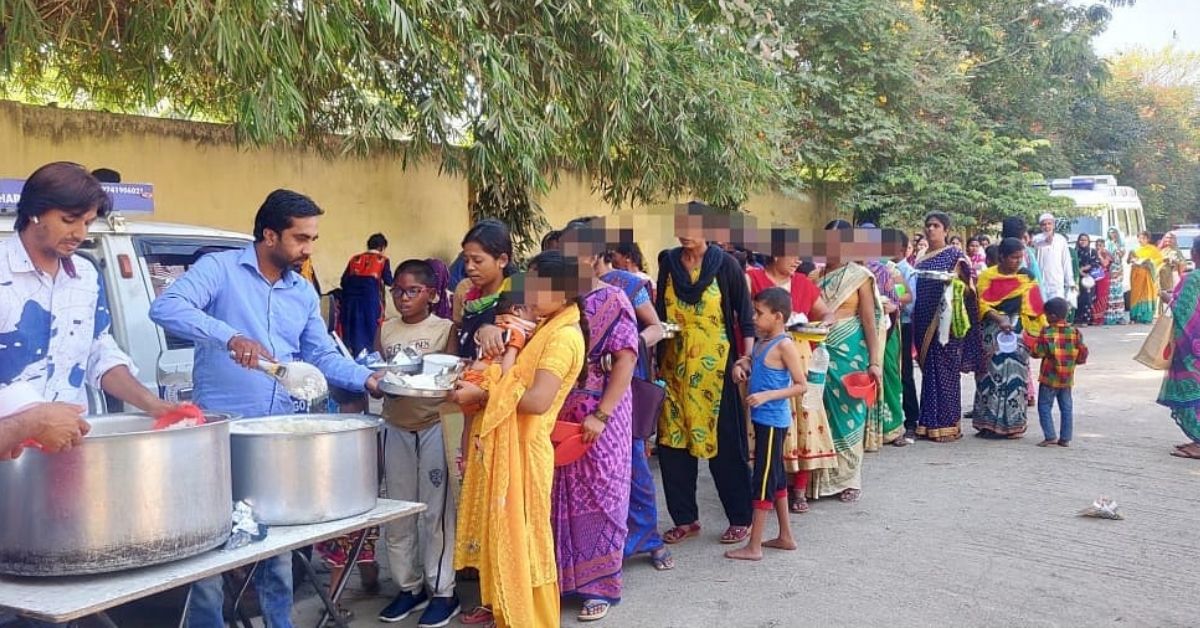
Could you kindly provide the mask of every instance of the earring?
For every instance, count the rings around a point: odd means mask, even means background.
[[[434,304],[440,303],[441,298],[440,295],[435,295],[431,297],[430,302]]]
[[[34,216],[30,218],[30,221],[34,224],[40,224],[40,220],[38,216]]]

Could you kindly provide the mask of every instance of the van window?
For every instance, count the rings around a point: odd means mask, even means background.
[[[171,284],[185,273],[199,258],[208,253],[243,248],[250,243],[241,240],[155,236],[135,237],[135,247],[145,266],[155,298],[161,295]],[[164,330],[166,341],[166,348],[170,350],[190,348],[193,343],[189,340],[175,336]]]
[[[1098,234],[1102,232],[1101,220],[1099,216],[1084,215],[1073,218],[1073,223],[1069,231],[1074,234],[1086,233],[1087,234]]]
[[[1119,219],[1119,227],[1122,235],[1127,237],[1132,235],[1136,235],[1136,231],[1131,223],[1128,209],[1120,208],[1117,212]]]

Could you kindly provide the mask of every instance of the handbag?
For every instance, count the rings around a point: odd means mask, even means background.
[[[1173,342],[1173,318],[1168,309],[1158,319],[1153,326],[1138,353],[1134,356],[1134,360],[1152,369],[1159,370],[1166,370],[1170,365],[1174,347]]]
[[[656,431],[658,420],[666,394],[665,389],[655,383],[635,377],[631,380],[632,402],[632,434],[634,438],[643,440],[651,438]]]
[[[656,431],[658,420],[666,394],[665,388],[651,381],[634,376],[631,382],[632,404],[632,434],[634,438],[643,440],[651,438]],[[649,359],[649,352],[643,340],[639,338],[639,370],[653,377]]]

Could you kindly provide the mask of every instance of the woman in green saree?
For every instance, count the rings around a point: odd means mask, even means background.
[[[837,468],[815,471],[808,487],[812,498],[838,495],[842,502],[856,502],[861,494],[861,467],[868,414],[867,403],[850,396],[841,379],[848,374],[865,371],[874,379],[876,390],[882,389],[884,349],[878,332],[882,318],[882,309],[877,294],[874,275],[861,265],[852,262],[843,264],[837,251],[841,236],[835,233],[828,238],[827,264],[817,278],[822,300],[829,305],[832,325],[824,344],[830,359],[823,399],[837,456]],[[826,227],[827,232],[851,228],[850,224],[835,220]]]
[[[1172,296],[1169,307],[1173,316],[1173,353],[1159,393],[1158,403],[1170,409],[1172,417],[1189,440],[1185,444],[1177,445],[1172,455],[1185,458],[1200,459],[1200,376],[1200,294],[1200,273],[1192,271],[1185,275]],[[1192,244],[1191,257],[1194,262],[1200,262],[1200,238]]]

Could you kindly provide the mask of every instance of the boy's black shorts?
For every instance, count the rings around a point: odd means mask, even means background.
[[[787,479],[783,461],[783,452],[786,429],[754,423],[755,445],[755,454],[753,478],[753,504],[756,509],[770,510],[774,508],[774,500],[787,497]]]

